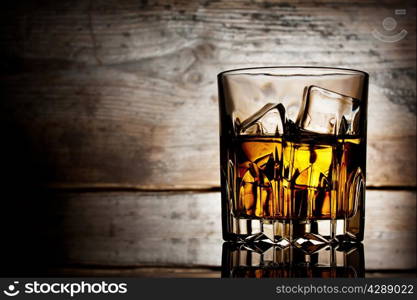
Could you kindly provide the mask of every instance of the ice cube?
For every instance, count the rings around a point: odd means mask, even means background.
[[[315,86],[310,86],[304,100],[304,109],[301,109],[297,118],[296,125],[301,129],[311,132],[323,134],[354,135],[359,133],[359,100],[351,97],[347,96],[322,88]]]
[[[280,104],[268,103],[255,113],[251,116],[242,122],[239,126],[239,134],[246,135],[277,135],[283,133],[283,123],[285,111],[283,106]]]

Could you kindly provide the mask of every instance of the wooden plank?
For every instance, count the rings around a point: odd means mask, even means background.
[[[64,249],[61,258],[65,263],[110,266],[221,266],[222,247],[220,217],[220,196],[218,192],[204,193],[140,192],[136,193],[116,192],[108,193],[93,192],[89,193],[60,193],[53,198],[55,203],[49,217],[51,223],[43,234],[60,247],[51,244],[51,249]],[[366,227],[364,244],[365,250],[365,266],[367,270],[404,270],[416,268],[416,193],[411,191],[380,191],[368,190],[366,205]]]
[[[0,156],[7,157],[11,169],[24,157],[30,157],[38,181],[61,187],[130,187],[142,189],[199,189],[219,186],[218,153],[218,120],[216,74],[221,70],[238,67],[274,65],[326,65],[364,69],[371,74],[369,109],[368,186],[416,186],[415,41],[415,3],[404,4],[408,15],[397,18],[398,26],[408,31],[407,37],[396,43],[385,43],[372,37],[372,29],[381,27],[381,21],[399,7],[395,3],[331,1],[298,1],[291,4],[274,1],[228,1],[180,2],[163,1],[139,5],[130,1],[98,1],[91,5],[82,0],[71,3],[48,2],[4,10],[5,23],[0,30],[0,46],[5,62],[0,67],[5,96],[0,104],[0,126],[7,128],[8,150]]]
[[[145,267],[123,268],[113,268],[81,267],[61,267],[51,269],[46,272],[46,275],[51,276],[80,277],[124,277],[147,278],[221,278],[221,271],[213,268],[190,268],[168,267]]]
[[[350,64],[365,64],[381,70],[388,66],[410,67],[408,60],[414,56],[413,34],[415,9],[414,1],[400,2],[407,13],[404,17],[397,16],[398,27],[405,28],[410,35],[399,44],[382,42],[372,37],[372,29],[381,29],[384,17],[393,15],[399,4],[395,2],[365,1],[298,1],[290,3],[279,1],[252,1],[242,0],[228,1],[180,2],[167,0],[155,2],[148,2],[138,5],[136,1],[97,1],[90,3],[79,0],[71,3],[35,3],[13,9],[4,9],[5,22],[4,37],[0,43],[10,50],[6,54],[27,59],[30,67],[66,67],[71,66],[128,63],[170,55],[199,43],[206,50],[191,53],[190,63],[209,59],[215,51],[219,65],[225,61],[237,65],[245,64],[306,62],[320,64],[325,56],[327,64]],[[175,71],[169,64],[164,68],[171,74],[188,68],[190,64]],[[156,58],[155,71],[161,65]]]
[[[417,275],[415,271],[413,272],[391,272],[393,273],[387,272],[366,272],[365,275],[366,278],[416,278]]]
[[[366,209],[365,236],[364,244],[366,264],[367,268],[380,270],[389,269],[416,269],[416,238],[417,234],[416,229],[416,192],[388,191],[367,191]],[[397,261],[397,257],[402,258]]]

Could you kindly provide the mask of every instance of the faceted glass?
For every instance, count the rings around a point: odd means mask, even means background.
[[[267,241],[273,243],[288,243],[302,246],[312,243],[332,243],[342,241],[358,242],[363,240],[366,161],[366,127],[368,75],[364,72],[349,69],[305,67],[274,67],[231,70],[218,74],[220,120],[221,172],[223,238],[228,241]]]
[[[313,278],[336,278],[340,277],[355,278],[365,277],[364,254],[362,243],[344,243],[340,245],[326,245],[314,246],[304,249],[292,246],[282,248],[276,245],[265,243],[246,244],[225,242],[223,245],[222,262],[222,278],[269,278],[273,277],[290,278],[296,277]]]

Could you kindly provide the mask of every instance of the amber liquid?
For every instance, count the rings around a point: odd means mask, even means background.
[[[350,194],[355,183],[354,179],[364,163],[362,143],[360,137],[352,137],[346,138],[327,135],[313,135],[309,134],[290,138],[255,136],[239,136],[233,141],[232,145],[235,156],[235,191],[233,207],[233,213],[236,217],[245,218],[317,220],[330,219],[341,219],[353,215],[356,209],[355,196]]]

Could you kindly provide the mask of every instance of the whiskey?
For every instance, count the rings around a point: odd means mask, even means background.
[[[313,220],[341,219],[354,215],[356,207],[355,198],[351,193],[353,185],[357,184],[357,177],[362,176],[361,167],[364,162],[361,153],[363,149],[360,137],[311,134],[304,133],[297,136],[289,137],[275,137],[242,135],[235,138],[232,144],[232,148],[235,154],[235,171],[234,194],[232,208],[232,212],[237,218],[257,219],[255,218],[282,220],[288,219]]]

